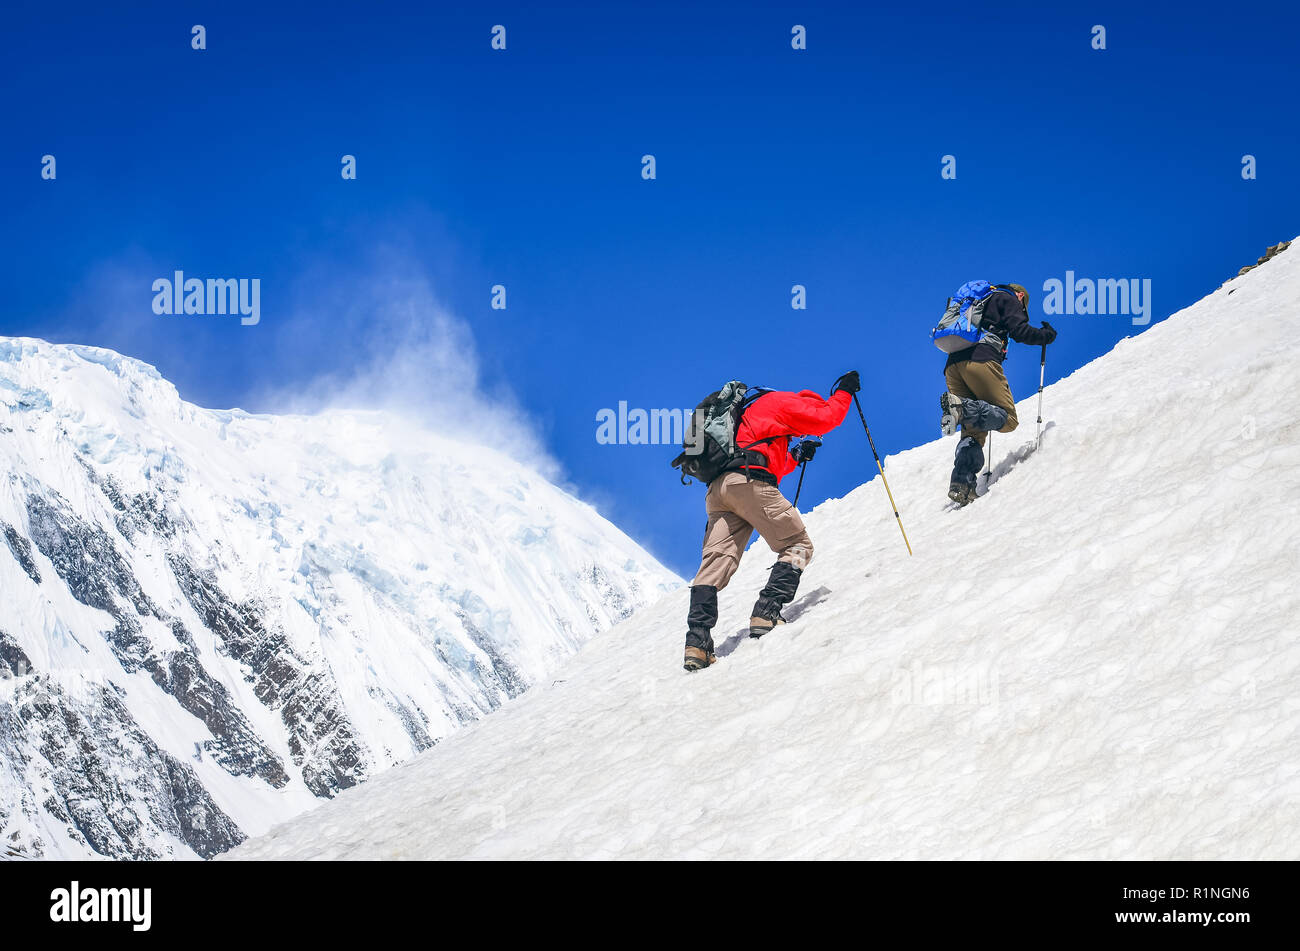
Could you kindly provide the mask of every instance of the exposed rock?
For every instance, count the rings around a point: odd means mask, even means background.
[[[12,637],[0,629],[0,676],[11,677],[17,677],[26,676],[31,670],[31,664],[27,655]]]
[[[82,603],[118,616],[115,594],[122,596],[141,615],[161,616],[144,593],[108,535],[98,526],[84,522],[68,509],[56,492],[48,497],[32,493],[26,498],[31,542],[49,559],[76,599]]]
[[[290,780],[278,758],[260,739],[232,699],[227,688],[208,673],[200,661],[192,638],[182,625],[163,614],[142,591],[132,571],[107,533],[73,514],[54,493],[52,502],[35,493],[28,495],[27,506],[32,539],[79,602],[107,612],[117,623],[104,634],[120,664],[127,673],[143,670],[185,710],[200,719],[216,738],[204,744],[220,765],[233,775],[256,775],[278,789]],[[141,625],[140,617],[150,617],[168,623],[184,649],[160,653]]]
[[[1267,248],[1265,254],[1257,259],[1255,264],[1242,267],[1239,271],[1237,276],[1243,275],[1249,271],[1265,263],[1289,247],[1292,242],[1288,240]]]
[[[493,685],[504,694],[504,699],[512,699],[527,689],[528,684],[517,668],[501,655],[488,635],[474,621],[466,611],[456,612],[464,628],[474,645],[487,657],[489,665],[485,670],[475,659],[475,666],[480,678],[484,683]],[[490,709],[496,709],[501,703],[493,697]]]
[[[42,810],[65,825],[68,837],[112,859],[156,859],[170,856],[172,836],[206,859],[244,841],[245,836],[212,799],[192,770],[159,747],[138,725],[113,689],[102,684],[80,689],[74,701],[62,684],[30,673],[14,683],[12,697],[0,703],[0,769],[13,773],[25,790],[17,809],[31,816]],[[44,854],[44,842],[10,833],[5,846],[19,856],[41,858]],[[0,814],[0,830],[10,817]]]
[[[203,749],[211,753],[218,763],[232,775],[258,776],[276,789],[288,784],[289,778],[282,764],[257,735],[234,703],[225,686],[211,677],[192,650],[167,652],[162,658],[150,658],[146,668],[156,684],[176,698],[181,707],[201,720],[213,734],[215,739],[203,742]]]
[[[3,524],[3,534],[10,550],[26,574],[37,584],[41,584],[41,577],[37,567],[31,556],[31,543],[12,526],[8,524]]]
[[[283,633],[266,630],[257,603],[237,603],[220,589],[213,572],[197,570],[186,558],[174,553],[168,559],[176,580],[205,627],[217,637],[218,650],[241,663],[259,701],[279,714],[289,732],[290,752],[309,789],[318,797],[330,797],[366,778],[366,755],[339,700],[337,687],[327,669],[314,669],[292,649]]]

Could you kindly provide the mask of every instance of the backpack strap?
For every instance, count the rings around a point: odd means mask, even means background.
[[[737,443],[737,450],[743,460],[742,464],[734,467],[733,471],[745,471],[747,480],[752,478],[752,469],[759,467],[766,467],[769,461],[764,453],[754,451],[754,447],[772,442],[782,437],[778,435],[763,438],[742,446]],[[752,387],[743,400],[737,422],[737,431],[745,410],[763,396],[775,391],[769,387]]]
[[[980,342],[995,346],[1005,359],[1008,349],[1008,344],[1004,334],[1000,334],[982,329],[982,336]],[[992,285],[992,291],[982,300],[986,302],[991,299],[994,293],[1001,292],[1015,296],[1015,292],[1005,285]],[[983,317],[983,307],[979,315]]]

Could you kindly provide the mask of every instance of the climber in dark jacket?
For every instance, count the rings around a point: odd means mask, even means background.
[[[997,285],[984,307],[980,328],[987,336],[972,347],[950,354],[944,369],[948,390],[940,398],[943,413],[941,428],[945,435],[954,435],[959,425],[962,432],[950,481],[949,498],[963,506],[975,498],[977,475],[984,462],[983,448],[989,431],[1009,433],[1018,426],[1014,399],[1002,368],[1009,340],[1035,346],[1053,343],[1056,337],[1055,329],[1045,321],[1040,329],[1029,324],[1027,312],[1029,294],[1020,284]]]

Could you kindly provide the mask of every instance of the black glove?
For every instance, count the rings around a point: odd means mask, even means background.
[[[816,438],[808,438],[797,443],[790,449],[790,453],[796,464],[802,464],[812,460],[818,447],[821,445],[821,440]]]
[[[834,384],[831,391],[832,395],[837,391],[842,390],[851,394],[856,394],[861,389],[859,375],[856,370],[852,370],[841,376]]]
[[[1042,329],[1050,335],[1046,341],[1047,344],[1054,342],[1057,336],[1057,332],[1051,324],[1044,320],[1042,323]]]

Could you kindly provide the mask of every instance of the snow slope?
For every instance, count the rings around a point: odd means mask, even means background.
[[[718,666],[689,676],[680,669],[686,591],[678,591],[583,648],[557,681],[366,785],[233,851],[234,858],[549,858],[862,857],[885,858],[1300,858],[1300,591],[1294,566],[1300,533],[1300,429],[1294,383],[1300,371],[1300,253],[1279,256],[1046,389],[1042,452],[1032,452],[1036,400],[1022,393],[1020,431],[996,438],[992,491],[965,510],[949,510],[944,494],[955,439],[941,439],[890,458],[886,471],[917,555],[908,558],[878,478],[807,517],[818,552],[803,580],[798,620],[758,643],[741,638],[750,605],[772,559],[752,550],[722,599]],[[867,453],[852,414],[824,451]]]
[[[205,410],[186,403],[152,367],[105,350],[0,337],[0,849],[37,857],[205,857],[220,852],[438,742],[548,676],[586,641],[678,584],[675,578],[595,511],[496,451],[424,432],[388,415],[349,412],[287,418]]]

